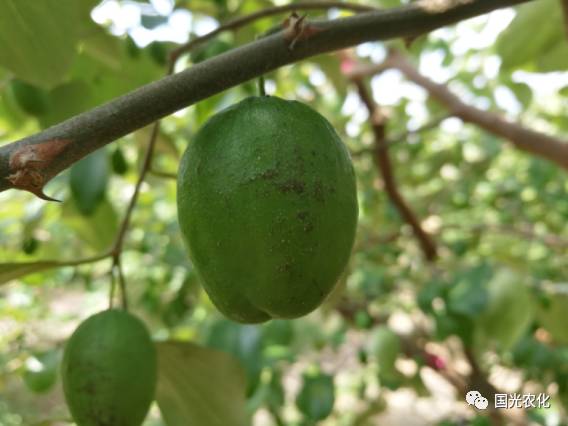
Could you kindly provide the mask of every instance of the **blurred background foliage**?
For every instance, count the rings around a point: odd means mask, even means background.
[[[143,318],[157,340],[175,339],[200,345],[161,349],[169,361],[159,382],[186,398],[184,406],[165,400],[152,410],[145,425],[227,424],[284,425],[484,425],[496,420],[466,405],[463,391],[481,383],[505,392],[551,394],[550,409],[502,410],[508,421],[547,425],[566,424],[568,401],[568,281],[568,185],[565,170],[512,148],[503,140],[451,117],[421,89],[393,70],[369,79],[375,101],[388,113],[387,137],[404,136],[388,146],[400,191],[438,246],[439,257],[434,263],[426,261],[414,236],[389,199],[372,158],[373,139],[366,112],[349,80],[342,75],[340,57],[329,53],[267,74],[267,93],[307,103],[329,119],[351,151],[357,174],[360,209],[358,234],[351,261],[337,289],[320,309],[305,318],[253,326],[238,325],[220,317],[202,290],[182,244],[177,223],[174,179],[180,155],[194,134],[211,114],[257,92],[255,82],[247,82],[163,119],[152,170],[143,188],[126,240],[123,261],[132,311]],[[14,264],[47,260],[70,261],[98,255],[111,246],[135,183],[150,133],[145,127],[96,152],[55,178],[45,190],[63,203],[47,203],[21,191],[0,193],[0,425],[56,425],[68,423],[57,371],[63,343],[81,319],[107,306],[110,259],[75,267],[47,268],[48,264]],[[234,17],[284,3],[276,0],[154,1],[41,0],[0,5],[0,143],[10,143],[166,75],[168,50]],[[436,31],[415,41],[405,52],[425,76],[446,84],[466,102],[559,137],[568,131],[568,49],[558,0],[542,0],[511,10],[503,10]],[[284,15],[262,19],[236,31],[224,33],[181,58],[179,70],[247,42],[283,21]],[[380,63],[391,43],[366,43],[351,50],[361,63]],[[336,18],[349,13],[333,10],[309,13],[310,18]],[[202,402],[209,400],[226,423],[212,421]],[[394,7],[407,2],[396,0],[367,0],[374,7]],[[189,349],[193,362],[181,363],[177,353]],[[415,130],[438,118],[442,123],[424,131]],[[231,355],[229,363],[217,350]]]

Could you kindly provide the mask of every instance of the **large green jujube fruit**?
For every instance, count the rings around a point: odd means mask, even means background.
[[[125,311],[119,310],[107,310],[90,317],[79,325],[66,344],[62,365],[62,376],[64,395],[74,420],[80,426],[140,426],[143,421],[154,398],[157,378],[157,366],[156,351],[145,326],[140,320]]]
[[[332,289],[347,263],[354,240],[358,211],[354,171],[347,150],[328,121],[316,111],[299,102],[264,96],[248,98],[218,113],[207,122],[189,145],[180,163],[177,197],[179,223],[192,261],[210,298],[220,311],[233,320],[246,323],[262,322],[272,318],[294,318],[305,315],[319,306]]]

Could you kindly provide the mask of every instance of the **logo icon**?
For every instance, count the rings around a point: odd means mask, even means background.
[[[481,410],[485,410],[488,406],[488,402],[487,398],[483,397],[478,391],[469,391],[466,395],[466,402],[470,405],[474,405],[477,409]]]

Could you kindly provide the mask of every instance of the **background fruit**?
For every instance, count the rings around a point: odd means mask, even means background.
[[[475,332],[476,344],[483,347],[492,346],[499,350],[509,350],[527,330],[534,317],[535,309],[535,302],[526,279],[509,268],[500,268],[487,284],[487,306],[478,319]]]
[[[564,294],[551,294],[547,301],[546,306],[539,307],[538,316],[538,321],[551,335],[556,343],[563,345],[568,345],[568,329],[567,324],[568,300],[568,295]]]
[[[57,381],[57,372],[59,364],[60,353],[57,349],[34,354],[27,359],[25,365],[25,369],[22,376],[27,387],[34,392],[39,393],[43,393],[49,391]]]
[[[348,153],[336,133],[324,117],[304,104],[272,97],[252,97],[224,110],[209,120],[189,146],[181,162],[178,178],[178,218],[193,262],[201,276],[205,289],[219,310],[233,320],[252,323],[265,321],[270,318],[295,318],[306,314],[316,308],[331,291],[348,260],[353,242],[358,212],[354,174]]]
[[[104,425],[123,426],[139,426],[144,419],[154,396],[156,381],[156,357],[155,348],[143,323],[137,318],[122,310],[108,310],[90,317],[82,323],[72,335],[65,348],[62,369],[63,387],[67,403],[75,421],[81,426],[100,426]]]
[[[300,411],[309,419],[315,421],[322,420],[329,416],[333,408],[335,397],[335,393],[333,377],[319,372],[314,374],[304,374],[303,381],[303,386],[296,399],[296,404]]]
[[[401,350],[400,338],[390,329],[386,326],[378,326],[372,333],[369,339],[367,348],[368,354],[375,358],[377,360],[381,372],[388,373],[395,371],[395,361]]]

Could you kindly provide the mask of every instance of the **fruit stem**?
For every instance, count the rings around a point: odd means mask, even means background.
[[[111,268],[110,273],[110,281],[111,279],[109,294],[109,309],[113,309],[113,304],[116,285],[116,281],[114,273],[114,268]]]
[[[265,85],[265,81],[264,76],[260,76],[258,79],[258,82],[259,96],[266,96]]]
[[[113,265],[111,269],[112,280],[111,283],[111,291],[109,303],[110,308],[112,308],[113,301],[114,295],[115,279],[114,275],[115,271],[118,276],[118,282],[120,290],[121,302],[122,308],[126,311],[128,311],[128,304],[125,280],[120,262],[120,258],[113,258]]]

